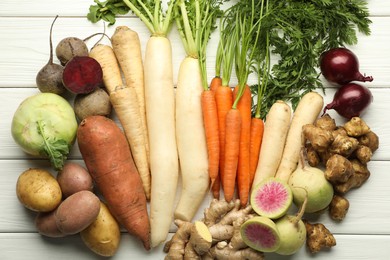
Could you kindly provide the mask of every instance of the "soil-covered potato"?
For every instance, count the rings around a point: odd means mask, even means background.
[[[48,171],[43,169],[35,168],[30,168],[22,173],[18,178],[16,186],[16,190],[17,196],[20,202],[27,208],[34,211],[41,212],[48,212],[54,210],[61,203],[62,197],[62,192],[60,187],[55,177]]]
[[[109,117],[111,113],[112,109],[112,105],[111,105],[108,93],[102,88],[98,88],[91,93],[85,94],[79,94],[75,97],[74,104],[74,110],[77,117],[81,122],[84,119],[89,116],[95,115],[99,115]]]
[[[66,162],[62,170],[58,172],[57,176],[57,180],[61,188],[64,199],[75,193],[84,190],[93,191],[93,182],[92,178],[86,168],[85,168],[79,164],[72,162]]]
[[[116,252],[119,246],[120,240],[121,239],[120,232],[120,228],[118,223],[112,215],[107,206],[101,201],[100,211],[98,216],[94,222],[84,230],[80,232],[81,237],[86,246],[91,250],[97,254],[103,256],[113,256]]]
[[[63,233],[67,235],[75,234],[81,231],[87,227],[93,222],[94,222],[99,213],[100,209],[100,200],[93,192],[87,191],[80,191],[75,193],[64,200],[58,207],[55,213],[57,228]]]

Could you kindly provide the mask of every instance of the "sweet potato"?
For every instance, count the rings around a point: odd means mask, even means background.
[[[89,116],[80,123],[77,134],[77,139],[80,151],[87,168],[93,179],[96,186],[106,201],[110,211],[120,224],[124,226],[129,233],[134,235],[142,241],[146,250],[150,250],[150,224],[147,209],[147,202],[140,176],[135,166],[127,140],[124,134],[114,121],[103,116]]]

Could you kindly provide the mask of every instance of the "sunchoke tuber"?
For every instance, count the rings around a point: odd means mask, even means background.
[[[348,136],[354,137],[358,137],[366,134],[371,131],[370,130],[370,129],[366,123],[362,118],[358,117],[354,117],[344,124],[344,128],[346,129]]]
[[[347,158],[338,154],[335,154],[329,158],[326,163],[326,165],[325,176],[328,181],[332,183],[343,183],[347,181],[354,172],[352,164]]]
[[[353,188],[357,188],[361,186],[369,177],[370,176],[370,172],[367,167],[366,165],[362,164],[359,160],[355,159],[351,160],[351,161],[354,171],[354,172],[351,176],[345,183],[336,184],[335,183],[334,188],[336,192],[344,194]]]
[[[318,223],[312,224],[307,221],[308,220],[303,220],[307,231],[307,235],[306,244],[308,248],[311,253],[316,253],[324,249],[325,248],[330,248],[336,245],[336,240],[333,235],[322,223]]]
[[[332,131],[326,130],[316,126],[312,124],[308,124],[303,126],[303,135],[305,139],[311,143],[315,150],[319,151],[323,151],[327,149],[329,145],[333,142],[333,138]]]
[[[335,194],[329,206],[329,211],[330,217],[334,220],[339,221],[341,221],[345,218],[347,213],[349,209],[349,201],[344,197],[340,195]]]

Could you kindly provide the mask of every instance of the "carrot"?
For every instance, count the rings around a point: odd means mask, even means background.
[[[241,129],[240,142],[238,163],[237,178],[237,185],[238,195],[242,206],[245,206],[248,202],[249,193],[250,187],[250,147],[251,125],[251,111],[252,101],[251,92],[249,86],[245,84],[244,91],[242,96],[237,104],[237,108],[241,115],[242,122],[241,125]],[[241,86],[236,86],[234,90],[234,95],[236,99]]]
[[[278,100],[272,105],[266,117],[263,136],[259,158],[258,165],[256,169],[254,180],[252,184],[252,189],[263,180],[269,177],[274,177],[275,175],[281,159],[291,119],[291,107],[283,101]]]
[[[103,116],[89,116],[80,123],[77,133],[77,140],[83,160],[97,187],[106,201],[111,212],[122,226],[123,225],[129,233],[134,235],[142,241],[145,249],[150,250],[150,227],[147,209],[147,203],[141,180],[132,158],[131,152],[125,136],[119,127],[110,119]]]
[[[123,84],[120,69],[118,65],[116,57],[113,50],[111,46],[103,44],[98,44],[91,49],[89,55],[91,57],[98,61],[102,68],[103,72],[103,81],[108,93],[114,91],[117,86],[121,86]]]
[[[210,90],[214,92],[215,94],[215,92],[219,85],[220,87],[222,84],[222,78],[218,76],[215,76],[211,81],[210,86]]]
[[[226,126],[225,147],[226,151],[224,159],[224,167],[223,182],[222,182],[225,200],[229,202],[233,199],[235,188],[235,182],[237,171],[240,143],[241,125],[242,121],[240,111],[232,107],[228,112],[226,116]]]
[[[163,7],[161,1],[144,1],[139,5],[140,1],[132,0],[123,2],[135,13],[148,29],[151,36],[147,42],[144,61],[144,74],[146,119],[149,138],[150,165],[151,177],[150,221],[151,229],[151,246],[155,247],[165,241],[168,235],[173,219],[173,212],[179,176],[179,164],[177,148],[175,124],[175,105],[173,76],[172,49],[171,43],[167,36],[172,26],[174,15],[174,8],[176,1],[171,1]]]
[[[291,123],[288,133],[282,157],[281,161],[275,176],[287,182],[289,178],[292,173],[296,168],[298,164],[300,151],[304,145],[302,135],[302,127],[306,124],[312,124],[316,120],[320,113],[322,109],[324,104],[322,96],[316,92],[309,92],[303,96],[299,102],[294,112]]]
[[[214,182],[215,183],[211,186],[211,190],[213,197],[213,198],[218,199],[220,198],[220,193],[221,185],[220,176],[219,173],[217,177]]]
[[[125,26],[117,26],[111,38],[112,46],[124,76],[125,81],[125,85],[135,89],[138,102],[140,118],[142,125],[142,130],[144,137],[146,153],[147,153],[148,162],[149,164],[149,143],[148,132],[146,122],[144,76],[143,63],[142,58],[141,45],[138,33]]]
[[[231,108],[233,104],[233,98],[232,91],[229,87],[220,85],[217,89],[215,95],[216,102],[217,108],[218,123],[219,135],[220,155],[219,159],[220,179],[223,186],[224,175],[225,151],[226,151],[225,147],[226,133],[226,116],[228,112]]]
[[[138,102],[138,98],[133,87],[118,86],[115,90],[110,93],[110,100],[118,118],[122,126],[130,146],[133,157],[137,168],[140,175],[147,200],[150,200],[151,181],[148,161],[141,117]]]
[[[250,146],[249,151],[250,159],[249,157],[250,163],[250,186],[251,188],[253,182],[256,170],[258,163],[260,150],[262,142],[264,130],[264,121],[260,118],[254,117],[253,116],[251,120],[250,141]]]
[[[208,101],[214,101],[213,93],[208,90],[208,85],[205,60],[206,60],[206,49],[211,33],[215,27],[214,24],[219,13],[219,7],[220,3],[217,1],[204,1],[196,0],[194,1],[177,1],[176,22],[186,52],[186,56],[181,63],[179,68],[176,92],[176,133],[182,181],[182,189],[178,203],[174,214],[175,218],[187,221],[191,221],[201,205],[205,196],[209,190],[210,174],[214,176],[218,169],[214,161],[218,159],[218,152],[210,145],[215,145],[215,137],[207,138],[218,133],[217,126],[215,102],[208,102],[206,108],[202,107],[205,103],[203,98],[205,91],[212,93]],[[210,132],[210,122],[213,128]]]
[[[219,162],[220,148],[219,141],[218,118],[217,109],[214,92],[210,90],[204,90],[201,95],[202,112],[206,137],[207,148],[208,152],[208,158],[209,166],[208,171],[211,183],[211,187],[213,187],[218,177],[219,173]]]

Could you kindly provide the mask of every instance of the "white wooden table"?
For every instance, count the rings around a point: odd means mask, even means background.
[[[1,0],[0,5],[0,107],[0,183],[0,259],[95,259],[99,258],[85,247],[80,238],[76,235],[64,238],[51,239],[43,237],[36,232],[33,222],[35,214],[22,207],[16,198],[15,186],[18,175],[29,167],[48,167],[47,161],[33,159],[22,152],[12,139],[10,132],[11,120],[14,112],[22,100],[38,91],[35,85],[35,76],[38,71],[48,60],[48,35],[50,25],[55,15],[60,16],[54,27],[53,44],[65,37],[72,36],[83,38],[103,30],[103,23],[91,24],[85,17],[89,6],[93,1],[64,0],[54,1],[44,0],[30,1]],[[363,116],[366,122],[380,136],[380,146],[369,166],[372,175],[364,186],[347,194],[351,207],[346,219],[342,223],[336,224],[325,215],[321,215],[318,220],[322,222],[334,233],[337,240],[337,246],[328,251],[312,256],[304,249],[294,256],[284,258],[274,254],[267,254],[266,259],[331,259],[336,260],[359,259],[371,259],[380,260],[390,259],[390,174],[388,170],[390,166],[390,122],[387,118],[390,110],[390,1],[378,0],[368,0],[372,22],[372,35],[368,37],[360,36],[358,45],[351,48],[360,59],[361,71],[374,76],[374,82],[367,84],[374,94],[374,101],[368,111]],[[149,252],[145,252],[139,242],[127,234],[123,233],[120,248],[114,259],[163,259],[165,255],[162,251],[162,247],[155,248]],[[136,18],[125,17],[117,20],[117,25],[128,25],[139,33],[144,47],[149,34],[145,26]],[[174,30],[170,36],[173,45],[175,73],[176,78],[178,66],[184,56],[184,52],[177,34]],[[217,41],[213,38],[210,43],[209,68],[209,76],[213,75],[214,51]],[[83,163],[76,144],[69,159]],[[324,101],[329,102],[332,98],[334,90],[328,89]],[[109,35],[113,33],[114,26],[106,29]],[[342,120],[335,113],[329,112],[338,121]],[[204,201],[204,208],[208,205],[211,195]],[[202,208],[195,218],[201,218]]]

